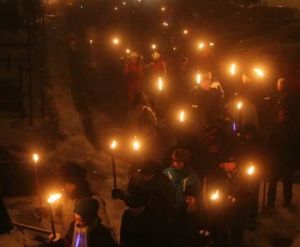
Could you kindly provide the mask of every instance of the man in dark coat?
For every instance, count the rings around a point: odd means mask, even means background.
[[[128,191],[129,195],[126,203],[129,208],[124,213],[122,219],[120,235],[120,247],[157,247],[166,246],[166,238],[167,240],[165,224],[162,219],[147,208],[148,198],[147,192],[139,187],[130,187],[132,188]]]
[[[71,224],[69,228],[65,238],[67,247],[71,246],[82,247],[113,247],[117,246],[110,232],[106,227],[101,224],[101,220],[98,216],[99,203],[95,199],[89,198],[84,199],[80,200],[76,203],[74,211],[74,220]]]
[[[0,196],[0,246],[7,247],[19,247],[23,246],[16,240],[14,236],[11,235],[12,225],[10,217],[4,204],[4,203],[1,193]]]
[[[129,182],[128,186],[127,191],[129,191],[133,188],[138,187],[146,192],[148,196],[147,209],[153,213],[160,216],[166,222],[168,222],[174,210],[175,206],[175,192],[172,185],[167,176],[166,176],[159,172],[159,166],[154,160],[148,159],[143,162],[138,170],[135,171]],[[117,189],[112,192],[114,198],[122,199],[126,202],[126,192]]]
[[[197,189],[191,186],[188,186],[184,193],[184,204],[175,218],[172,225],[172,235],[170,239],[171,241],[171,246],[176,247],[188,246],[191,247],[197,247],[206,246],[207,242],[208,242],[210,233],[209,232],[206,223],[206,215],[202,206],[202,203],[199,203],[199,193]]]
[[[296,137],[297,136],[295,128],[292,123],[289,117],[288,110],[283,108],[279,111],[278,118],[278,123],[271,135],[270,140],[270,147],[272,156],[271,161],[272,165],[270,171],[270,179],[268,195],[268,207],[273,209],[275,204],[277,189],[277,183],[280,177],[282,177],[283,187],[284,202],[283,206],[292,209],[296,207],[292,203],[293,174],[296,168],[298,151],[297,148],[298,147]]]

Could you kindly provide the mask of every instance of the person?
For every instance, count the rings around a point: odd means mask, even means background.
[[[21,243],[17,241],[16,236],[13,236],[12,230],[13,228],[10,217],[5,206],[2,195],[0,193],[0,246],[11,247],[21,247],[22,245]]]
[[[221,114],[223,95],[222,88],[216,83],[212,85],[212,76],[211,72],[203,73],[201,82],[199,87],[195,88],[193,93],[194,101],[193,105],[197,110],[197,119],[199,126],[199,132],[202,133],[203,127],[214,123],[220,118]],[[195,107],[200,106],[202,107]]]
[[[259,189],[260,181],[263,176],[265,178],[267,173],[268,155],[267,149],[255,125],[248,123],[243,127],[241,138],[240,145],[238,153],[238,157],[239,163],[244,164],[251,164],[255,165],[260,173],[258,177],[249,184],[250,199],[248,209],[249,207],[249,225],[250,229],[255,229],[256,225],[256,219],[258,215],[258,209]]]
[[[166,168],[163,172],[170,180],[175,190],[176,196],[176,208],[179,209],[182,205],[184,201],[184,196],[183,196],[185,191],[188,186],[192,186],[198,189],[200,195],[201,184],[198,176],[194,170],[189,166],[189,152],[180,148],[176,148],[172,154],[172,163],[170,167]]]
[[[128,115],[128,119],[129,125],[134,131],[138,131],[139,134],[140,132],[143,136],[150,137],[154,137],[158,134],[157,133],[158,120],[156,115],[147,99],[146,95],[143,93],[137,93],[134,97],[132,104],[132,108],[129,112]]]
[[[78,201],[77,202],[74,209],[74,221],[70,225],[65,238],[66,247],[72,246],[81,247],[96,247],[100,246],[107,247],[115,247],[117,246],[108,228],[107,228],[101,224],[101,220],[98,216],[99,204],[97,200],[90,198],[85,198]]]
[[[129,207],[125,211],[122,217],[120,233],[120,247],[157,247],[166,246],[166,241],[167,239],[165,225],[160,217],[149,210],[147,206],[149,197],[148,198],[148,193],[139,187],[131,187],[128,193],[129,195],[126,204]]]
[[[283,206],[292,210],[296,208],[292,203],[293,178],[293,174],[296,168],[297,160],[297,151],[298,144],[296,138],[297,134],[295,128],[292,123],[289,117],[288,110],[283,108],[279,111],[278,118],[278,123],[272,132],[269,142],[270,149],[271,155],[272,153],[271,162],[270,177],[268,195],[268,202],[267,206],[270,210],[274,209],[275,205],[277,190],[277,183],[280,177],[282,177],[283,187],[283,191],[284,201]]]
[[[93,198],[97,200],[100,205],[98,215],[102,219],[103,223],[106,227],[111,228],[108,216],[106,211],[105,204],[104,200],[99,197],[99,196],[92,192],[88,182],[86,179],[86,173],[87,173],[86,169],[73,162],[66,162],[61,169],[60,174],[63,184],[65,195],[61,210],[62,211],[61,215],[63,226],[64,232],[71,221],[72,221],[73,217],[72,213],[74,209],[74,205],[75,205],[77,201],[86,198]]]
[[[159,171],[159,166],[153,159],[148,159],[143,161],[139,168],[135,172],[131,178],[128,185],[127,191],[129,191],[133,188],[137,187],[140,188],[147,193],[148,197],[147,205],[147,209],[154,214],[160,216],[167,225],[174,211],[175,205],[175,192],[173,187],[171,183],[167,177]],[[116,189],[113,193],[115,198],[120,198],[117,194],[121,195],[121,200],[124,196],[124,192]],[[126,195],[125,200],[126,202]]]
[[[243,246],[243,239],[247,221],[249,214],[248,210],[249,200],[249,192],[248,183],[250,179],[246,179],[243,169],[239,166],[234,158],[229,158],[224,160],[213,170],[207,174],[207,183],[205,184],[206,204],[208,209],[207,220],[208,228],[215,246],[219,247],[238,247]]]
[[[165,78],[167,74],[167,68],[165,60],[163,58],[159,52],[155,51],[152,54],[152,60],[153,62],[151,64],[151,71],[153,78],[159,78],[157,77]]]
[[[184,204],[179,211],[172,225],[173,230],[172,228],[171,246],[178,247],[186,246],[193,247],[198,247],[205,246],[209,242],[209,238],[210,234],[206,222],[206,217],[204,209],[199,202],[199,193],[197,189],[191,186],[186,188],[184,195]]]
[[[132,103],[135,95],[138,93],[142,92],[143,68],[141,61],[141,59],[138,54],[139,53],[133,52],[131,52],[128,59],[125,64],[124,67],[124,74],[127,87],[128,106],[131,106]]]

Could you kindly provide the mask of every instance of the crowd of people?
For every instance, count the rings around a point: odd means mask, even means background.
[[[122,216],[119,242],[111,227],[105,208],[105,202],[91,192],[86,176],[86,170],[76,163],[66,163],[60,172],[67,196],[61,210],[62,222],[72,224],[63,226],[61,230],[67,234],[59,242],[51,243],[61,246],[83,247],[114,246],[130,247],[153,246],[193,246],[242,247],[245,229],[256,231],[259,204],[264,212],[272,215],[276,213],[275,206],[278,180],[282,179],[283,187],[283,206],[293,213],[297,212],[297,207],[292,203],[293,193],[293,176],[298,167],[299,158],[297,152],[298,143],[297,116],[297,105],[292,93],[289,89],[289,82],[287,78],[279,78],[277,85],[277,99],[274,105],[276,120],[268,138],[262,138],[259,129],[259,115],[253,118],[248,118],[240,114],[236,117],[226,108],[228,104],[224,100],[226,92],[220,82],[213,81],[212,72],[202,72],[201,82],[190,88],[187,76],[188,58],[182,58],[172,85],[174,89],[167,100],[160,99],[146,86],[147,78],[138,54],[132,52],[124,66],[124,81],[127,85],[128,90],[129,120],[131,128],[153,144],[148,146],[161,145],[160,138],[164,131],[162,122],[169,127],[166,115],[170,106],[178,103],[190,107],[194,123],[183,129],[176,129],[171,134],[176,136],[176,144],[165,147],[161,159],[153,152],[136,161],[130,172],[130,178],[126,191],[115,187],[112,191],[112,199],[124,201],[127,208]],[[168,78],[167,65],[158,52],[153,52],[153,62],[145,67],[150,70],[148,78]],[[1,232],[8,233],[11,229],[10,219],[4,209],[6,219],[0,228]],[[239,94],[233,101],[242,98],[245,103],[248,96]]]

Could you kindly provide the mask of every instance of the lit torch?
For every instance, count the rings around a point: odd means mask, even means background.
[[[242,114],[243,102],[239,101],[238,103],[237,101],[236,107],[238,111],[238,127],[241,132],[242,126]]]
[[[199,85],[201,83],[202,77],[200,73],[197,73],[196,76],[196,83]]]
[[[112,41],[113,45],[117,46],[121,43],[120,42],[119,38],[113,38]]]
[[[220,198],[220,194],[219,190],[217,190],[211,194],[210,199],[212,201],[218,201]]]
[[[257,77],[262,78],[266,75],[265,74],[264,71],[260,68],[254,68],[253,70]]]
[[[254,165],[250,165],[247,169],[246,171],[249,176],[253,176],[256,170],[255,166]]]
[[[38,203],[41,208],[42,206],[42,202],[40,188],[40,183],[38,169],[38,164],[40,160],[40,158],[39,154],[35,153],[32,156],[32,158],[34,165],[35,178],[36,190],[38,199]]]
[[[229,71],[232,76],[236,75],[237,69],[237,67],[235,63],[234,63],[230,65]]]
[[[132,142],[132,147],[133,151],[138,152],[139,151],[141,147],[141,143],[140,142],[137,138],[138,137],[134,137],[133,141]]]
[[[205,47],[205,43],[203,42],[199,42],[198,44],[198,48],[199,50],[203,50]]]
[[[159,76],[157,83],[157,87],[159,91],[162,91],[164,87],[164,83],[162,78],[160,77]]]
[[[118,142],[116,140],[112,140],[111,144],[110,145],[111,152],[112,164],[113,180],[113,185],[115,190],[117,188],[116,173],[116,169],[115,160],[114,151],[116,150],[118,146]]]
[[[184,122],[186,118],[186,114],[185,111],[181,110],[178,115],[178,118],[179,122],[183,123]]]
[[[53,205],[55,203],[60,199],[61,199],[62,195],[58,193],[57,194],[53,194],[48,197],[48,200],[47,200],[50,206],[50,220],[52,232],[52,239],[51,239],[52,241],[56,240],[56,236],[57,234],[56,232],[54,220]]]

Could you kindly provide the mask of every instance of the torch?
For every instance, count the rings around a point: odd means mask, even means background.
[[[235,76],[237,72],[237,65],[234,63],[232,63],[229,67],[229,73],[230,75]]]
[[[52,234],[51,239],[51,241],[54,241],[59,239],[59,234],[56,233],[55,225],[54,220],[54,211],[53,204],[59,200],[62,196],[61,194],[57,193],[58,194],[53,194],[48,197],[48,200],[47,200],[50,206],[50,221]]]
[[[255,174],[256,170],[255,166],[251,164],[247,169],[246,172],[248,176],[253,176]]]
[[[265,72],[260,68],[257,67],[253,69],[253,71],[258,78],[262,78],[265,77]]]
[[[240,132],[242,128],[242,114],[243,102],[239,101],[238,103],[237,101],[236,107],[238,111],[238,126]]]
[[[39,207],[42,207],[41,193],[40,190],[40,184],[38,172],[38,164],[40,160],[40,156],[36,153],[35,152],[32,156],[32,159],[34,164],[35,180],[36,190],[38,198],[38,201]]]
[[[164,87],[164,82],[162,78],[160,76],[157,81],[157,88],[159,92],[163,91]]]
[[[219,190],[215,190],[217,191],[212,192],[210,196],[210,200],[214,202],[221,200],[220,199],[220,194]]]
[[[196,79],[195,77],[196,81],[196,84],[199,85],[200,85],[201,81],[202,81],[202,77],[200,73],[198,73],[200,72],[196,73]]]
[[[116,170],[115,159],[114,152],[118,146],[118,144],[116,140],[113,140],[110,145],[111,153],[112,164],[113,180],[113,188],[116,189],[117,187],[116,174]]]

